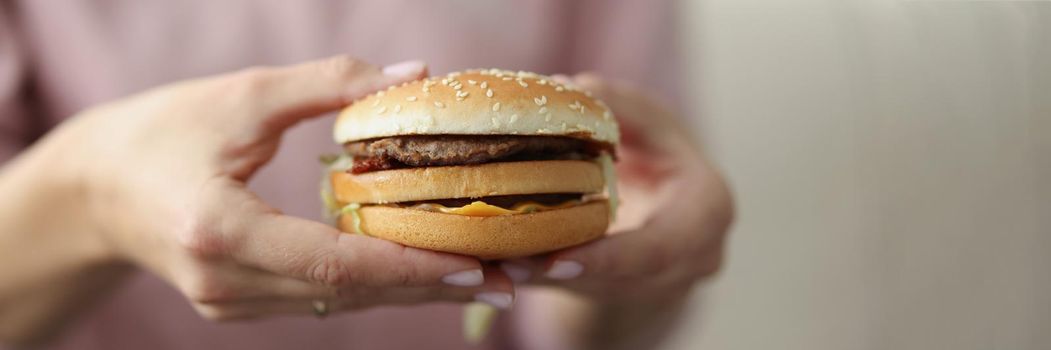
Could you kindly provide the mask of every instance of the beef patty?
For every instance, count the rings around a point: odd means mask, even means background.
[[[549,160],[558,159],[589,159],[599,155],[602,150],[612,150],[609,145],[575,138],[555,136],[479,135],[413,135],[391,137],[347,143],[344,150],[354,157],[353,173],[399,168],[480,164],[501,161]]]

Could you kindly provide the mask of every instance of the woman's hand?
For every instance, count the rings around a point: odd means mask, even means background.
[[[591,305],[582,309],[593,317],[589,325],[572,325],[565,328],[586,327],[592,331],[570,336],[590,335],[605,338],[583,340],[571,348],[593,346],[606,349],[615,344],[623,348],[651,348],[661,330],[650,332],[650,337],[636,337],[655,325],[666,325],[673,317],[693,285],[718,271],[722,260],[725,236],[734,215],[730,192],[721,177],[706,160],[690,136],[681,119],[652,99],[629,85],[604,81],[596,76],[583,73],[569,80],[608,104],[620,122],[622,139],[617,166],[621,206],[611,234],[603,239],[536,258],[504,262],[503,267],[516,282],[561,287],[575,292]],[[526,315],[532,326],[551,322],[536,322],[536,317],[570,319],[563,313],[573,307],[547,295],[544,299],[545,304],[560,304],[559,316]],[[537,313],[532,308],[541,307],[540,303],[532,304],[528,295],[523,297],[525,313]],[[555,345],[546,344],[533,347],[548,348]]]
[[[708,163],[690,138],[680,119],[645,95],[628,85],[606,82],[593,75],[577,75],[571,82],[592,93],[608,104],[618,118],[623,133],[616,166],[621,196],[621,205],[611,235],[595,242],[571,248],[539,258],[507,262],[504,266],[516,279],[539,283],[559,285],[605,301],[634,300],[641,298],[662,298],[685,293],[695,282],[716,272],[721,262],[724,238],[733,216],[731,197],[721,177]]]
[[[91,237],[84,246],[95,246],[93,261],[128,262],[156,273],[180,290],[203,317],[216,320],[237,319],[283,313],[315,313],[319,299],[328,310],[356,309],[377,305],[445,301],[469,301],[482,292],[512,293],[510,282],[497,273],[483,283],[483,270],[477,259],[416,249],[360,235],[342,234],[329,225],[284,215],[247,190],[245,182],[275,155],[282,133],[298,121],[340,108],[369,93],[396,84],[421,78],[427,73],[422,63],[405,63],[382,69],[350,58],[340,57],[288,67],[253,68],[231,74],[171,84],[85,111],[55,131],[24,158],[50,158],[44,161],[20,160],[24,165],[48,163],[51,169],[17,170],[22,173],[62,172],[63,202],[72,203],[85,218],[77,227],[81,232],[61,232]]]

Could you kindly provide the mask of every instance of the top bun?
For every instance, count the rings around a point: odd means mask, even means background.
[[[589,93],[572,86],[556,82],[549,77],[533,73],[489,69],[485,70],[469,70],[407,83],[378,92],[355,102],[342,111],[334,126],[334,139],[339,143],[402,135],[541,135],[566,136],[615,144],[619,141],[618,126],[607,106]]]

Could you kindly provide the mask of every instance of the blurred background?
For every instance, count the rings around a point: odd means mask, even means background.
[[[733,232],[726,270],[707,287],[673,342],[677,349],[1051,349],[1051,1],[975,1],[707,0],[681,2],[690,78],[691,109],[700,116],[695,127],[731,181],[737,195],[739,219]]]

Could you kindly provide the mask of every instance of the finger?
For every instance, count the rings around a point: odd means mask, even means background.
[[[414,288],[400,288],[390,289],[379,298],[366,300],[350,298],[308,299],[297,299],[273,298],[241,301],[216,304],[192,304],[197,312],[204,318],[215,321],[222,321],[245,320],[282,315],[309,315],[326,316],[340,312],[365,310],[371,307],[401,305],[405,306],[421,304],[422,296],[436,295],[436,292],[420,287]],[[472,300],[469,294],[445,296],[440,300],[428,300],[434,302],[466,303]],[[323,315],[318,315],[319,311],[324,311]],[[320,303],[322,310],[317,309]]]
[[[285,276],[333,287],[348,285],[382,287],[405,286],[431,286],[444,283],[449,285],[468,286],[482,285],[483,277],[480,262],[474,258],[407,247],[399,244],[362,235],[343,234],[333,227],[317,222],[283,215],[262,203],[255,195],[245,189],[243,184],[228,179],[216,179],[205,186],[199,215],[184,242],[189,249],[199,254],[228,255],[238,262]]]
[[[536,256],[512,259],[501,261],[499,266],[515,285],[524,284],[542,278],[547,264],[547,255],[540,255]]]
[[[653,216],[643,224],[641,229],[611,235],[600,240],[554,253],[548,258],[544,274],[546,278],[565,281],[578,279],[619,280],[654,276],[670,271],[685,271],[689,274],[707,275],[713,273],[720,266],[724,232],[732,219],[720,205],[721,201],[704,200],[704,196],[715,197],[728,195],[720,188],[704,184],[700,186],[682,183],[690,179],[673,179],[666,182],[654,196],[666,203],[676,203],[664,207],[657,216]],[[669,198],[679,198],[683,201],[673,201]]]
[[[565,85],[574,84],[573,79],[573,78],[567,75],[563,74],[553,74],[555,75],[551,75],[551,78],[557,82]]]
[[[514,285],[511,279],[499,266],[493,265],[489,265],[484,268],[485,278],[485,285],[473,295],[474,300],[488,304],[500,309],[509,309],[513,307],[515,295]]]
[[[593,72],[584,72],[574,76],[572,80],[579,88],[590,92],[609,106],[620,123],[630,125],[647,125],[647,128],[634,128],[640,131],[653,130],[660,130],[658,134],[646,136],[659,138],[669,132],[686,134],[684,129],[678,126],[682,123],[669,108],[672,103],[649,91],[627,81],[613,80],[608,80]]]
[[[485,270],[488,277],[485,284],[475,287],[403,287],[383,288],[359,287],[343,289],[338,295],[311,297],[268,297],[234,300],[216,303],[205,303],[197,302],[193,305],[202,316],[208,319],[220,321],[250,319],[266,316],[289,314],[307,315],[316,313],[315,303],[323,303],[326,311],[331,312],[359,310],[377,306],[392,305],[415,305],[423,303],[444,302],[464,303],[471,301],[480,301],[501,309],[509,309],[513,304],[514,291],[509,278],[494,267]]]
[[[404,287],[385,288],[381,287],[354,287],[341,289],[338,299],[340,299],[344,308],[353,309],[365,308],[378,305],[410,305],[434,302],[454,302],[481,301],[503,309],[511,308],[514,298],[514,288],[508,277],[495,266],[484,267],[485,281],[482,285],[467,287],[450,286]]]
[[[375,287],[398,286],[427,286],[445,282],[451,285],[476,285],[481,283],[480,264],[477,259],[408,247],[395,243],[358,234],[345,234],[327,225],[307,220],[281,215],[260,215],[255,222],[246,227],[249,234],[242,249],[244,261],[258,264],[271,271],[332,286],[338,286],[350,284]]]
[[[240,83],[248,85],[252,94],[251,98],[261,105],[258,116],[263,117],[268,124],[276,129],[283,129],[302,119],[316,116],[342,107],[371,93],[389,86],[420,79],[427,75],[426,65],[418,61],[409,61],[391,65],[382,68],[347,56],[338,56],[330,58],[295,65],[273,68],[253,68],[233,75]]]
[[[578,247],[571,248],[552,254],[544,264],[543,278],[559,281],[571,281],[591,279],[598,280],[619,280],[661,273],[667,262],[674,253],[669,250],[674,247],[667,247],[654,237],[658,235],[641,232],[627,232],[607,237]]]
[[[441,283],[469,285],[481,284],[482,280],[479,261],[471,258],[407,247],[391,242],[361,235],[344,234],[327,225],[307,220],[281,215],[257,215],[255,222],[246,225],[244,231],[247,235],[241,250],[236,255],[237,259],[277,273],[331,286],[355,285],[376,287],[399,286],[427,286]]]
[[[336,288],[325,286],[296,279],[249,267],[230,261],[226,261],[219,263],[210,263],[182,274],[176,280],[177,285],[190,301],[205,304],[213,304],[237,301],[276,298],[327,298],[338,295]]]

